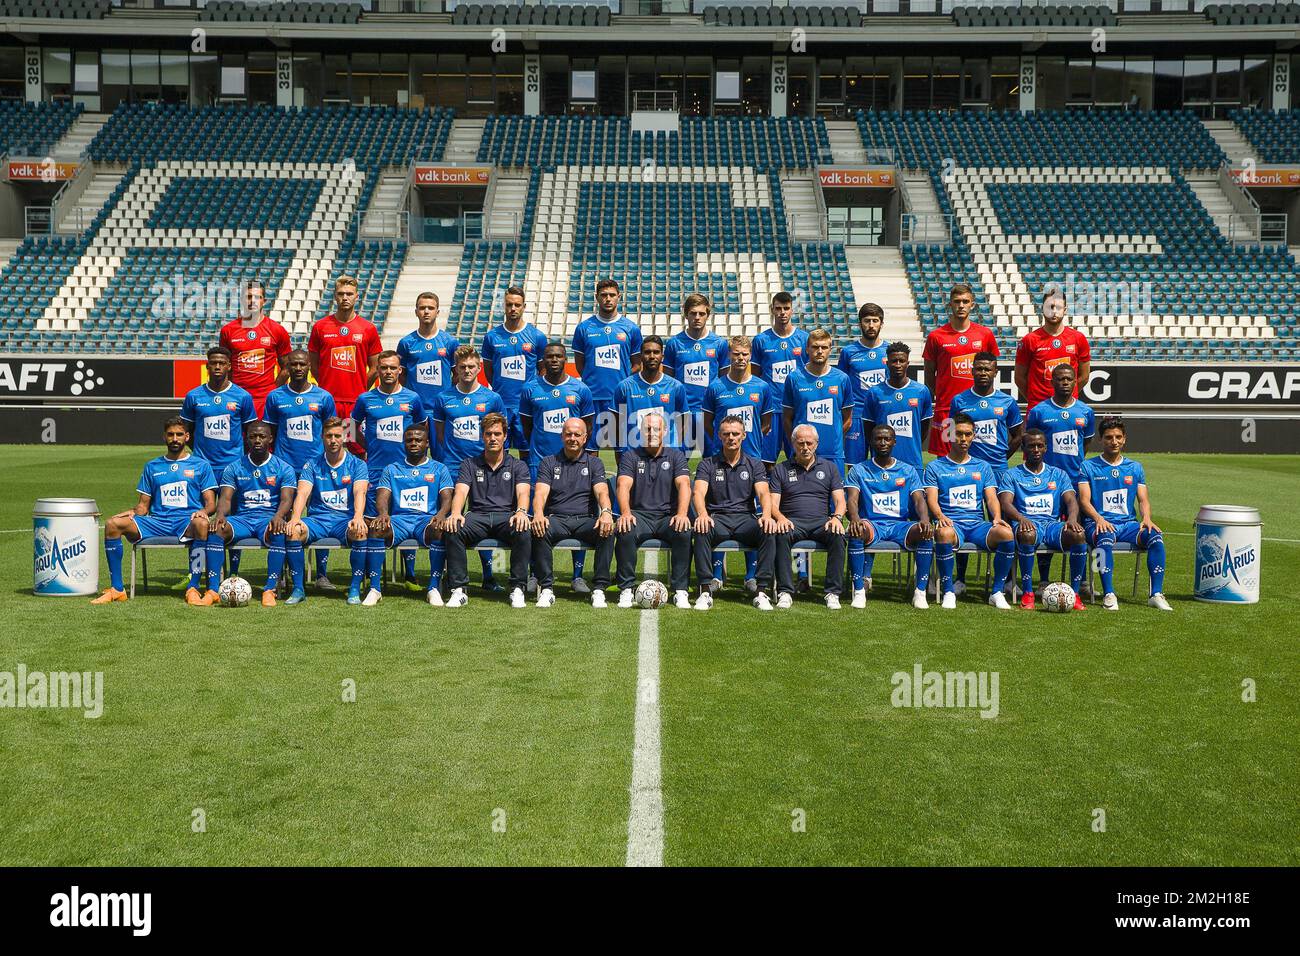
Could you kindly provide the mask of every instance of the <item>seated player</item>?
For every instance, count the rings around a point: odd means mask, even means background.
[[[583,418],[570,418],[564,423],[561,435],[563,447],[559,453],[549,455],[542,460],[537,471],[533,503],[533,559],[538,575],[537,608],[554,606],[553,546],[560,540],[573,538],[594,546],[596,563],[591,592],[591,607],[604,609],[615,542],[613,515],[604,465],[598,455],[587,452],[588,430]]]
[[[664,447],[663,440],[667,425],[662,414],[647,414],[641,421],[641,446],[627,451],[620,456],[616,488],[619,510],[616,547],[617,583],[620,589],[619,608],[634,607],[638,548],[645,540],[653,538],[668,543],[671,555],[670,584],[676,608],[691,609],[688,591],[691,550],[690,474],[685,453],[678,449]]]
[[[792,544],[801,540],[814,540],[826,549],[824,600],[827,609],[839,610],[844,568],[844,517],[846,509],[843,479],[837,464],[817,454],[819,436],[816,427],[802,423],[793,430],[792,441],[795,453],[793,460],[777,464],[769,472],[771,507],[771,518],[775,528],[775,571],[778,592],[777,609],[789,609],[793,604],[794,585],[791,563]]]
[[[995,477],[988,463],[971,458],[969,450],[974,438],[974,423],[969,415],[960,412],[952,416],[953,443],[947,455],[932,461],[925,469],[923,480],[929,513],[936,528],[936,555],[940,573],[943,609],[956,609],[956,595],[953,589],[954,552],[969,540],[980,550],[993,553],[993,581],[988,603],[998,609],[1009,610],[1010,606],[1002,592],[1014,558],[1013,530],[1002,518]]]
[[[260,539],[268,547],[266,580],[261,603],[266,607],[276,606],[276,592],[285,560],[287,518],[292,514],[297,484],[297,474],[289,464],[270,453],[274,432],[270,425],[260,421],[251,424],[246,431],[246,455],[225,468],[221,479],[220,492],[208,537],[207,558],[209,566],[221,566],[226,544],[248,538]]]
[[[90,603],[103,604],[129,600],[122,577],[123,536],[133,542],[149,537],[175,537],[189,545],[191,574],[184,601],[191,605],[204,606],[216,604],[221,567],[207,568],[207,594],[199,594],[210,516],[215,506],[216,480],[208,461],[185,450],[190,438],[189,426],[178,416],[164,422],[164,436],[167,452],[144,465],[137,487],[139,498],[135,508],[112,516],[105,523],[105,552],[110,574],[110,586]]]
[[[450,593],[445,605],[450,608],[465,607],[469,601],[464,589],[468,586],[466,551],[488,538],[494,538],[510,548],[509,586],[511,608],[526,607],[525,588],[531,548],[530,476],[527,464],[505,453],[507,422],[503,414],[489,413],[479,423],[484,452],[462,460],[456,479],[451,509],[443,525],[447,557],[447,576]]]
[[[701,592],[695,604],[695,610],[709,610],[713,605],[712,552],[720,541],[733,540],[759,551],[757,577],[759,589],[753,600],[754,607],[765,612],[773,607],[767,592],[772,586],[775,524],[771,517],[771,502],[766,470],[761,461],[743,453],[744,424],[738,416],[727,416],[719,425],[719,436],[723,449],[719,454],[701,459],[697,467],[693,489],[695,514],[693,551]],[[760,510],[755,510],[756,499]]]
[[[363,606],[373,606],[381,601],[386,549],[409,539],[421,541],[429,551],[430,579],[425,598],[431,606],[443,606],[440,590],[445,558],[441,527],[451,508],[452,482],[445,466],[429,457],[430,443],[427,426],[416,424],[405,427],[403,435],[404,460],[389,464],[380,477],[374,497],[375,516],[369,523],[369,545],[367,566],[370,588],[362,602]]]
[[[892,453],[897,439],[893,428],[887,424],[875,425],[870,434],[872,457],[852,468],[846,481],[849,534],[861,540],[866,548],[878,541],[891,542],[915,554],[915,586],[911,605],[918,609],[928,609],[927,593],[934,556],[934,535],[920,473],[910,464],[897,460]],[[866,606],[867,592],[864,588],[854,593],[852,607],[862,608]]]
[[[1142,464],[1123,455],[1126,442],[1126,425],[1118,416],[1104,419],[1099,428],[1103,451],[1101,455],[1085,461],[1078,487],[1080,502],[1088,538],[1102,554],[1101,574],[1104,596],[1102,605],[1105,610],[1118,610],[1118,601],[1113,588],[1113,545],[1118,539],[1147,552],[1147,566],[1152,586],[1147,605],[1163,611],[1173,610],[1163,594],[1166,554],[1161,530],[1152,520],[1149,496]]]
[[[361,603],[361,588],[366,572],[368,530],[364,516],[368,493],[368,474],[365,463],[345,448],[345,427],[342,418],[332,416],[322,424],[323,456],[301,468],[293,511],[287,530],[287,554],[292,583],[292,593],[285,603],[294,605],[306,600],[304,585],[304,547],[325,538],[332,538],[349,544],[352,579],[346,601],[354,606]]]
[[[1085,609],[1080,596],[1087,558],[1084,530],[1079,521],[1078,499],[1069,478],[1063,471],[1045,463],[1046,436],[1040,429],[1030,429],[1022,436],[1023,464],[1005,470],[999,482],[999,495],[1004,515],[1013,523],[1022,590],[1021,607],[1031,611],[1036,604],[1032,583],[1035,551],[1041,546],[1069,554],[1071,585],[1075,592],[1074,610]],[[1063,512],[1066,520],[1059,520]]]

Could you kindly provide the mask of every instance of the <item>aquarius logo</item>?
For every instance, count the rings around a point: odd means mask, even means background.
[[[69,578],[70,574],[66,561],[82,556],[86,552],[87,542],[82,536],[61,548],[56,537],[50,538],[50,544],[46,546],[44,536],[39,534],[35,541],[35,571],[37,575],[57,573]]]
[[[1239,587],[1243,585],[1237,572],[1253,565],[1256,560],[1256,552],[1254,546],[1247,546],[1233,551],[1218,535],[1203,535],[1198,541],[1198,551],[1201,558],[1200,578],[1202,582],[1231,578]]]

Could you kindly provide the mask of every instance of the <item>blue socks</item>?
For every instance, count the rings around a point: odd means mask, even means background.
[[[267,564],[267,574],[265,590],[274,592],[278,586],[285,559],[286,551],[285,536],[282,534],[269,536],[269,546]]]
[[[483,581],[486,584],[494,579],[492,567],[492,552],[480,551],[479,553],[481,562]]]
[[[956,555],[956,579],[965,584],[970,556],[970,553],[960,553]]]
[[[744,580],[756,580],[758,555],[757,550],[749,550],[744,552],[745,558],[745,571]]]
[[[1103,594],[1113,593],[1114,589],[1113,580],[1113,546],[1116,538],[1113,533],[1097,534],[1096,549],[1101,553],[1101,565],[1099,571],[1101,579]]]
[[[189,547],[190,579],[187,587],[196,589],[200,587],[202,581],[206,555],[206,540],[190,540]]]
[[[416,578],[416,571],[415,552],[411,550],[406,550],[401,552],[403,567],[403,574],[406,581],[414,581]]]
[[[432,591],[441,589],[442,578],[445,566],[445,547],[440,539],[429,545],[428,550],[430,565],[430,582],[427,590]]]
[[[585,566],[587,550],[577,550],[572,552],[573,574],[574,579],[582,577]]]
[[[328,560],[329,552],[325,550],[317,550],[315,563],[316,567],[316,577],[326,577],[328,570]]]
[[[386,542],[379,538],[371,538],[366,540],[366,574],[369,579],[369,587],[378,591],[382,591],[382,586],[386,553]]]
[[[225,555],[225,543],[219,535],[211,534],[206,541],[207,585],[208,589],[215,590],[219,588]]]
[[[1015,549],[1019,570],[1021,593],[1032,593],[1033,587],[1033,573],[1036,544],[1026,544],[1016,541]]]
[[[229,556],[230,566],[230,575],[234,576],[238,574],[242,553],[242,549],[232,549]]]
[[[993,565],[993,577],[991,593],[995,594],[1003,590],[1008,576],[1011,570],[1015,554],[1015,541],[1006,541],[999,543],[994,554]]]
[[[366,574],[368,553],[368,539],[350,542],[350,556],[351,582],[349,589],[349,595],[359,595]]]
[[[1163,583],[1165,574],[1166,554],[1161,533],[1152,533],[1147,540],[1147,566],[1151,581],[1151,593],[1163,593]]]
[[[852,588],[856,592],[865,588],[866,565],[868,556],[865,552],[865,546],[859,538],[850,538],[848,545],[848,561],[851,578]]]
[[[1071,585],[1077,596],[1081,594],[1087,561],[1087,549],[1086,544],[1081,543],[1072,547],[1069,552],[1069,565],[1071,581]]]
[[[716,551],[712,553],[712,575],[714,580],[721,581],[725,578],[725,557],[724,553]]]
[[[940,575],[940,596],[953,590],[953,574],[955,562],[954,552],[955,544],[940,542],[935,545],[935,549]]]
[[[120,591],[125,591],[122,574],[123,547],[122,538],[105,538],[105,553],[110,575],[110,584],[113,589]]]
[[[287,560],[290,571],[292,587],[294,591],[304,591],[305,563],[305,557],[304,542],[291,540],[286,544]]]
[[[915,561],[916,589],[923,592],[928,591],[930,576],[935,554],[935,545],[933,541],[923,539],[917,543],[914,557]]]
[[[1044,586],[1051,581],[1051,568],[1053,560],[1053,555],[1049,553],[1038,556],[1039,579]]]

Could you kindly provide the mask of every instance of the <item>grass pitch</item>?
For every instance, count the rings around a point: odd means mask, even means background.
[[[658,611],[666,864],[1048,864],[1237,865],[1298,863],[1297,665],[1291,571],[1300,561],[1300,530],[1294,529],[1300,462],[1292,457],[1140,455],[1169,549],[1171,615],[1158,613],[1128,595],[1131,556],[1116,559],[1120,614],[997,613],[969,594],[956,613],[911,610],[886,558],[878,558],[869,609],[831,614],[809,597],[788,612],[759,615],[729,588],[709,613]],[[473,588],[465,611],[430,609],[418,594],[391,589],[377,609],[348,608],[340,595],[316,595],[299,608],[199,609],[181,603],[181,552],[153,558],[152,590],[128,604],[93,609],[86,600],[32,597],[30,507],[37,496],[93,496],[107,515],[129,506],[142,461],[159,452],[143,447],[8,447],[0,468],[0,590],[4,604],[0,671],[103,671],[104,715],[86,720],[78,710],[0,709],[2,864],[622,864],[627,844],[639,611],[593,611],[561,583],[555,609],[516,611]],[[1191,602],[1192,520],[1201,503],[1258,505],[1265,521],[1263,601],[1249,608]],[[999,716],[983,720],[977,710],[893,708],[891,674],[923,670],[999,672]],[[261,556],[247,555],[242,574],[260,586]],[[347,559],[336,554],[331,565],[341,583]],[[356,682],[356,702],[345,702],[346,681]],[[1247,678],[1258,699],[1242,701]]]

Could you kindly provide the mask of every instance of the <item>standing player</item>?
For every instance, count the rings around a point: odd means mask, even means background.
[[[665,446],[684,449],[683,434],[683,423],[687,413],[687,401],[683,384],[663,373],[664,342],[658,335],[643,338],[640,371],[623,380],[616,389],[614,402],[618,417],[618,446],[620,453],[641,444],[640,425],[642,418],[652,411],[662,414],[668,423]]]
[[[1147,553],[1147,567],[1151,584],[1148,605],[1162,611],[1173,610],[1163,594],[1166,558],[1161,529],[1154,524],[1144,470],[1140,463],[1123,455],[1126,442],[1126,426],[1121,418],[1107,416],[1099,425],[1103,454],[1085,461],[1078,485],[1079,497],[1089,539],[1102,554],[1101,575],[1104,594],[1102,606],[1107,610],[1118,610],[1118,602],[1113,585],[1113,547],[1116,540],[1127,542]]]
[[[232,381],[250,393],[258,416],[262,418],[267,394],[288,380],[284,361],[292,349],[291,339],[286,329],[265,314],[265,288],[259,280],[249,280],[245,286],[245,310],[241,317],[230,321],[220,329],[218,343],[232,352]]]
[[[443,606],[440,588],[445,561],[445,551],[441,536],[441,527],[450,510],[452,497],[452,480],[445,467],[430,457],[428,429],[425,425],[413,424],[406,427],[403,434],[404,459],[386,466],[380,478],[374,495],[375,517],[369,524],[369,545],[367,563],[370,588],[362,602],[363,606],[373,606],[381,601],[386,549],[411,538],[422,543],[429,549],[430,579],[425,598],[431,606]]]
[[[366,572],[368,530],[364,516],[369,485],[365,462],[350,453],[346,447],[344,422],[340,417],[326,419],[322,427],[323,455],[300,470],[294,508],[287,530],[287,555],[292,581],[292,592],[286,603],[294,606],[306,599],[304,587],[304,547],[322,539],[329,538],[349,543],[352,578],[347,597],[347,604],[358,605],[362,600],[360,591]]]
[[[882,307],[874,303],[866,303],[859,310],[858,319],[860,338],[845,345],[840,352],[837,368],[849,375],[852,386],[854,418],[845,440],[846,466],[850,468],[870,457],[869,436],[860,417],[860,407],[867,391],[886,379],[886,351],[889,343],[881,338],[884,316]]]
[[[351,429],[351,412],[357,399],[375,379],[378,355],[383,349],[376,327],[357,313],[358,287],[356,278],[344,275],[336,279],[334,294],[335,311],[313,324],[308,343],[312,378],[334,397],[337,411]]]
[[[1047,435],[1046,462],[1064,471],[1076,485],[1080,478],[1088,442],[1095,434],[1093,409],[1075,398],[1075,372],[1069,364],[1056,365],[1052,372],[1053,396],[1031,408],[1026,420],[1026,429],[1040,429]],[[1044,554],[1038,560],[1040,579],[1044,584],[1050,579],[1052,555]]]
[[[564,448],[562,436],[565,423],[572,418],[578,418],[586,424],[588,436],[593,428],[595,411],[591,391],[582,381],[567,374],[567,350],[561,342],[553,342],[543,350],[540,374],[528,382],[520,401],[519,416],[527,451],[527,459],[532,477],[536,482],[538,466],[546,456],[559,454]],[[573,587],[576,593],[589,594],[591,589],[582,575],[586,554],[585,550],[573,551]],[[534,582],[530,580],[529,587],[531,591]]]
[[[1074,610],[1085,610],[1080,595],[1087,557],[1084,529],[1080,524],[1077,494],[1067,475],[1059,469],[1045,463],[1046,437],[1039,429],[1030,429],[1024,435],[1022,464],[1004,471],[999,481],[1000,500],[1004,513],[1016,527],[1016,552],[1021,580],[1021,607],[1031,611],[1035,605],[1032,577],[1035,551],[1041,546],[1068,553],[1072,587],[1075,592]],[[1066,520],[1059,520],[1063,512]]]
[[[685,448],[699,449],[702,455],[715,454],[717,449],[715,438],[700,424],[705,395],[710,386],[730,363],[728,342],[708,329],[711,305],[707,297],[699,294],[690,294],[683,301],[685,329],[669,339],[665,346],[663,363],[664,371],[684,384],[691,425],[689,434],[684,435]]]
[[[927,337],[923,353],[925,382],[933,394],[935,418],[940,427],[931,429],[929,436],[929,450],[937,456],[944,456],[949,449],[950,437],[946,432],[951,427],[947,424],[952,398],[971,387],[973,380],[973,359],[977,353],[988,352],[998,356],[999,350],[994,332],[972,321],[971,316],[975,306],[973,291],[969,285],[958,283],[950,291],[949,308],[950,318],[946,324],[931,331]]]
[[[1053,395],[1052,374],[1055,367],[1062,364],[1069,364],[1076,372],[1076,383],[1086,384],[1090,374],[1091,357],[1089,342],[1083,333],[1065,325],[1066,302],[1063,293],[1056,286],[1049,286],[1042,297],[1041,308],[1043,323],[1039,328],[1026,334],[1019,344],[1015,359],[1015,382],[1018,393],[1030,410]]]
[[[972,368],[973,383],[972,388],[955,396],[952,401],[951,413],[964,412],[975,422],[975,440],[971,447],[972,457],[989,463],[994,469],[1000,485],[1002,473],[1007,469],[1009,460],[1019,448],[1024,430],[1023,420],[1018,403],[1010,395],[997,389],[997,356],[989,352],[980,352],[975,356]],[[955,590],[959,596],[964,593],[969,554],[957,555]]]
[[[437,322],[440,305],[437,295],[432,292],[423,292],[416,298],[417,329],[409,333],[400,340],[396,350],[403,369],[402,384],[417,394],[426,409],[434,409],[438,396],[453,386],[453,358],[460,345],[459,341],[444,330],[439,330]],[[441,457],[438,448],[430,448],[433,458]]]
[[[454,354],[454,386],[439,397],[431,415],[436,435],[436,447],[441,450],[442,462],[453,476],[459,473],[460,463],[483,452],[481,423],[488,414],[506,415],[505,405],[497,393],[479,383],[478,377],[482,364],[478,353],[471,345],[461,345]],[[494,592],[502,589],[493,576],[491,556],[485,552],[480,554],[484,589]]]
[[[322,434],[324,421],[337,415],[334,399],[328,392],[309,381],[310,359],[307,351],[299,349],[290,352],[285,360],[288,381],[268,394],[263,415],[264,421],[275,430],[275,455],[299,473],[304,466],[324,453]],[[316,585],[318,589],[333,590],[334,586],[327,577],[327,551],[319,550],[316,557]]]
[[[591,449],[618,447],[615,433],[618,423],[614,399],[616,388],[623,380],[639,371],[642,334],[639,325],[618,313],[620,290],[617,281],[608,278],[598,281],[596,288],[597,311],[580,322],[575,330],[572,342],[576,372],[591,390],[595,407],[595,427],[590,437]]]
[[[225,468],[221,480],[219,496],[207,539],[207,562],[210,567],[223,565],[225,544],[248,538],[260,539],[268,548],[266,580],[261,602],[264,607],[275,607],[277,589],[285,558],[287,520],[292,513],[297,485],[297,472],[286,462],[270,454],[274,434],[271,426],[259,421],[250,425],[247,434],[247,454]]]
[[[769,473],[771,492],[771,516],[775,532],[775,572],[778,594],[777,609],[789,609],[793,603],[794,585],[791,570],[791,550],[797,540],[814,540],[826,549],[824,601],[828,610],[839,610],[843,578],[845,495],[841,467],[817,454],[818,430],[810,424],[801,424],[794,429],[793,438],[795,457],[774,467]]]
[[[500,396],[506,408],[509,421],[509,446],[522,452],[526,445],[519,422],[519,405],[526,383],[536,375],[540,358],[547,344],[547,337],[524,318],[525,298],[522,288],[512,286],[506,290],[504,298],[504,322],[485,333],[481,348],[484,375],[488,383]]]
[[[974,435],[974,423],[966,413],[957,413],[953,418],[954,442],[948,455],[934,460],[926,467],[923,478],[928,512],[936,528],[936,555],[940,573],[943,609],[956,609],[956,596],[953,586],[954,551],[970,540],[980,550],[993,553],[993,581],[988,603],[997,609],[1010,610],[1003,589],[1014,559],[1013,530],[1002,518],[995,476],[989,466],[970,457],[969,451]],[[985,520],[986,507],[989,520]]]
[[[866,547],[877,541],[892,542],[906,550],[914,552],[916,577],[912,605],[918,609],[928,609],[927,593],[934,556],[933,527],[930,523],[920,472],[910,464],[897,460],[893,453],[896,440],[893,428],[887,424],[877,424],[870,431],[872,458],[853,467],[846,480],[847,508],[850,535],[861,540]],[[852,607],[866,607],[867,590],[855,590]]]
[[[105,522],[105,553],[110,575],[110,585],[91,604],[105,604],[128,600],[122,576],[123,537],[134,543],[144,537],[173,536],[189,546],[190,578],[185,597],[186,604],[204,606],[216,604],[221,567],[207,568],[207,594],[200,595],[199,590],[210,523],[209,516],[215,507],[216,478],[208,461],[185,450],[190,438],[190,427],[182,418],[174,417],[164,422],[164,440],[168,451],[144,465],[137,487],[139,498],[133,510],[114,515]]]
[[[770,308],[772,326],[753,337],[751,360],[754,373],[762,378],[774,389],[777,396],[784,396],[784,385],[789,374],[805,362],[808,333],[795,327],[793,320],[793,299],[789,293],[782,291],[773,296]],[[793,453],[783,428],[774,427],[769,434],[762,460],[774,463],[783,449],[788,456]]]

